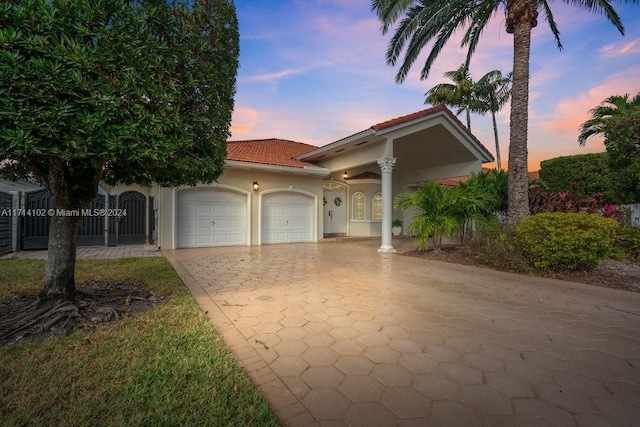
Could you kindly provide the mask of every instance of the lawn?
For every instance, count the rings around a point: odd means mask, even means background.
[[[89,280],[134,280],[155,293],[169,296],[167,303],[133,317],[100,326],[91,332],[78,332],[66,337],[55,337],[39,343],[21,344],[0,347],[0,418],[3,425],[119,425],[187,426],[191,425],[242,426],[252,425],[275,426],[279,424],[274,414],[245,374],[237,361],[166,260],[162,258],[129,258],[109,260],[79,260],[76,271],[77,283]],[[9,259],[0,261],[0,304],[15,295],[36,294],[44,276],[44,261]]]

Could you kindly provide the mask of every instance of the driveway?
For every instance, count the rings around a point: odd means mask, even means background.
[[[530,278],[490,270],[376,252],[379,241],[214,248],[163,251],[285,425],[368,426],[420,425],[437,426],[633,426],[640,420],[640,294],[548,279]]]

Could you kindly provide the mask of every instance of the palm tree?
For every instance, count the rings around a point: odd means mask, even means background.
[[[426,79],[434,62],[451,36],[459,30],[463,31],[461,47],[469,47],[465,63],[469,63],[483,31],[492,17],[501,11],[505,12],[506,33],[513,34],[513,77],[510,122],[510,138],[508,168],[509,182],[509,206],[508,219],[510,223],[516,224],[529,213],[528,198],[527,143],[530,54],[532,28],[537,26],[539,9],[542,9],[559,48],[563,48],[559,38],[559,32],[548,0],[489,0],[485,1],[459,0],[372,0],[372,7],[382,24],[382,33],[386,34],[393,25],[400,20],[386,52],[387,63],[393,66],[404,53],[404,59],[396,75],[396,82],[401,83],[425,46],[430,45],[431,50],[421,71],[421,78]],[[597,14],[603,14],[624,35],[624,28],[618,15],[611,4],[612,0],[564,0],[565,3],[581,7]],[[622,0],[622,2],[637,4],[640,0]]]
[[[501,159],[497,126],[496,119],[496,115],[510,99],[511,95],[511,86],[512,72],[503,77],[499,70],[493,70],[484,75],[476,82],[475,91],[476,107],[474,111],[483,115],[491,112],[494,135],[496,151],[496,160],[497,170],[501,171]]]
[[[591,118],[583,123],[580,128],[580,133],[578,139],[580,146],[584,146],[588,138],[594,135],[603,134],[607,123],[613,117],[619,116],[633,109],[640,109],[640,91],[634,98],[630,100],[630,95],[626,94],[622,96],[618,95],[611,96],[607,98],[598,106],[590,110]]]
[[[440,251],[443,235],[451,236],[458,232],[466,220],[485,215],[495,203],[494,195],[486,191],[477,191],[477,187],[466,186],[447,187],[435,181],[428,181],[424,186],[418,187],[415,192],[398,194],[394,201],[394,209],[402,209],[415,208],[418,213],[413,219],[408,231],[415,236],[417,249],[422,250],[427,249],[429,237],[432,236],[434,253]]]
[[[425,104],[427,103],[435,105],[440,104],[444,104],[453,108],[458,108],[455,115],[459,115],[463,112],[466,112],[467,127],[471,132],[471,125],[470,112],[475,101],[474,97],[475,83],[470,76],[468,68],[464,63],[459,68],[453,71],[447,71],[442,75],[453,81],[453,84],[447,83],[438,84],[429,90],[426,94]]]

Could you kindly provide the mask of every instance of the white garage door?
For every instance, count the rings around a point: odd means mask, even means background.
[[[261,242],[265,244],[282,243],[309,242],[313,241],[313,198],[302,194],[289,192],[284,192],[280,193],[273,193],[264,195],[262,201]]]
[[[177,227],[177,248],[242,245],[246,244],[247,202],[247,196],[239,193],[215,189],[193,189],[178,192]]]

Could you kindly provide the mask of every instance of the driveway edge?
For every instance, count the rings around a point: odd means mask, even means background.
[[[282,381],[273,371],[250,343],[242,335],[230,319],[224,314],[220,308],[180,262],[174,257],[174,250],[162,250],[163,254],[170,263],[196,301],[227,344],[230,349],[242,366],[248,376],[268,403],[282,424],[294,426],[318,426],[319,424],[303,404],[290,391]]]

